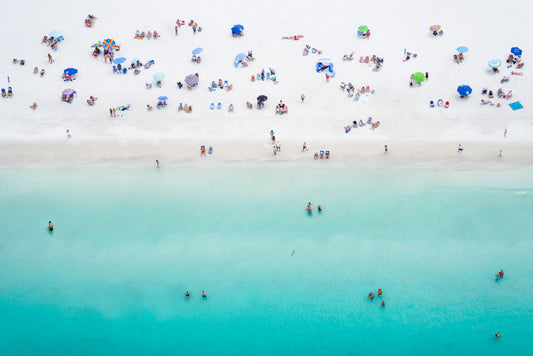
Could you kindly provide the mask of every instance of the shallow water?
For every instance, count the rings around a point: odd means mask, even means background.
[[[473,172],[447,171],[235,168],[231,169],[99,169],[21,170],[0,170],[0,221],[4,228],[0,240],[0,348],[7,354],[182,354],[186,353],[231,354],[401,354],[422,355],[533,353],[529,340],[533,324],[533,268],[531,263],[533,220],[533,171]],[[383,297],[369,301],[367,294],[383,288]],[[498,282],[493,275],[502,268],[507,274]],[[315,211],[309,216],[304,206],[312,201]],[[55,223],[53,235],[47,232],[48,219]],[[184,298],[185,290],[192,292],[189,301]],[[209,296],[204,300],[199,296],[203,289]],[[319,202],[324,212],[315,212]],[[503,338],[494,340],[496,330]]]

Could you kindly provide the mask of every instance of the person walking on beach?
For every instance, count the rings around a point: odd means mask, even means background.
[[[53,63],[54,61],[50,53],[48,53],[48,57],[49,63]]]
[[[110,117],[113,117],[113,110],[114,109],[110,108],[109,107]]]
[[[112,109],[113,117],[116,118],[117,117],[116,114],[116,109],[114,108]]]
[[[201,148],[201,156],[205,156],[204,157],[206,156],[206,152],[205,145],[202,145]]]
[[[273,155],[275,156],[277,153],[277,149],[275,145],[273,145]]]
[[[504,131],[504,132],[503,136],[506,137],[507,133],[507,127]]]
[[[388,154],[388,147],[386,144],[384,147],[384,153],[387,154]]]
[[[158,168],[160,168],[160,164],[158,160],[156,159],[155,161],[157,169]]]
[[[276,149],[279,153],[281,149],[280,145],[280,143],[278,140],[276,143]]]
[[[178,27],[176,24],[175,29],[175,35],[178,36]]]
[[[500,148],[499,153],[499,157],[502,157],[502,151]]]
[[[306,143],[306,142],[303,143],[302,152],[307,151],[308,151],[308,149]]]
[[[68,139],[72,138],[71,133],[70,135],[70,130],[68,129],[66,130],[67,138]]]
[[[305,97],[305,95],[303,94],[301,94],[301,102],[304,103]]]
[[[458,148],[458,152],[462,152],[463,150],[463,148],[461,144],[459,144]]]

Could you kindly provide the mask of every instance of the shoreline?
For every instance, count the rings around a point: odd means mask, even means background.
[[[14,168],[111,167],[138,168],[154,166],[157,158],[163,167],[244,167],[323,168],[408,169],[413,168],[438,170],[442,169],[463,170],[513,170],[533,168],[533,144],[508,142],[503,139],[493,143],[483,142],[461,142],[464,152],[457,152],[457,144],[449,142],[432,143],[421,141],[379,141],[339,142],[328,144],[318,142],[308,143],[309,151],[301,152],[301,142],[288,141],[282,142],[281,151],[275,157],[272,152],[272,144],[265,142],[237,141],[219,141],[205,143],[193,140],[180,142],[141,140],[137,141],[128,140],[122,141],[100,140],[80,141],[71,140],[59,142],[0,143],[0,169]],[[332,157],[328,160],[313,160],[314,153],[322,150],[330,150]],[[213,154],[200,157],[200,148],[202,144],[213,147]],[[389,146],[389,153],[384,153],[384,144]],[[498,157],[501,148],[503,157]]]

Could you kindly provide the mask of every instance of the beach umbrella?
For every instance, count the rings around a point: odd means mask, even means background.
[[[168,100],[168,97],[166,96],[159,96],[158,99],[160,101],[164,101]]]
[[[116,42],[112,39],[108,39],[110,38],[106,39],[101,43],[103,48],[107,51],[114,50],[117,48]]]
[[[497,68],[501,66],[501,61],[498,59],[493,59],[488,62],[488,65],[493,68]]]
[[[62,32],[60,31],[55,30],[51,32],[48,35],[48,37],[52,37],[56,38],[60,36],[61,36]]]
[[[202,52],[203,50],[203,48],[195,48],[192,52],[193,55],[196,55]]]
[[[425,75],[421,72],[417,72],[413,74],[413,79],[418,83],[420,83],[424,81],[425,79]]]
[[[511,53],[516,56],[518,56],[522,55],[522,50],[520,48],[516,47],[512,47],[511,49]]]
[[[361,32],[367,32],[369,29],[367,25],[362,25],[358,27],[358,31]]]
[[[439,25],[433,25],[429,27],[430,31],[437,31],[442,27]]]
[[[103,43],[99,42],[94,44],[90,47],[97,48],[95,47],[100,47],[103,45],[101,44]]]
[[[457,92],[462,96],[467,96],[471,94],[472,92],[472,90],[470,86],[466,85],[460,85],[459,87],[458,85]]]
[[[242,25],[238,24],[236,25],[234,25],[231,29],[233,35],[239,34],[242,33],[242,32],[244,28]]]
[[[69,75],[73,75],[78,73],[78,70],[74,68],[68,68],[64,70],[64,74]]]
[[[240,53],[235,57],[234,61],[234,65],[236,68],[240,65],[238,64],[247,56],[243,53]]]
[[[457,47],[458,54],[459,53],[465,53],[469,51],[470,50],[466,47],[464,46],[461,46]]]
[[[120,58],[116,58],[113,62],[113,64],[121,64],[125,62],[126,60],[126,58],[124,57],[118,57]]]
[[[62,95],[70,95],[74,94],[74,90],[70,88],[63,90]]]
[[[264,95],[261,95],[257,97],[257,101],[260,102],[262,102],[267,101],[268,97]]]
[[[186,84],[190,85],[194,85],[198,83],[198,76],[197,76],[193,74],[186,76],[185,79]]]
[[[164,73],[160,72],[153,74],[153,79],[156,81],[162,81],[164,79],[165,75]]]

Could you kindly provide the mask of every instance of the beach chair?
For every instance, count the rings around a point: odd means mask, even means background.
[[[127,68],[123,68],[122,72],[123,74],[127,74]]]
[[[10,87],[8,87],[7,93],[7,97],[10,98],[12,98],[13,94],[12,92],[12,88]]]
[[[446,101],[444,105],[445,108],[448,108],[450,104],[449,101]]]
[[[329,159],[330,155],[330,151],[328,150],[326,150],[325,154],[325,158],[328,159]]]
[[[213,147],[211,146],[209,146],[208,150],[208,154],[212,154],[213,152]]]
[[[432,101],[431,99],[429,104],[432,109],[435,105],[433,99]]]
[[[324,154],[325,154],[323,150],[321,150],[320,153],[320,159],[324,159]]]
[[[211,103],[210,105],[210,109],[213,110],[215,106],[214,103]]]
[[[222,106],[220,102],[218,102],[217,107],[217,109],[221,109]]]
[[[253,105],[249,102],[246,102],[246,104],[248,108],[249,109],[253,109]]]
[[[2,97],[6,97],[7,95],[5,88],[3,88],[2,87],[1,92]]]

